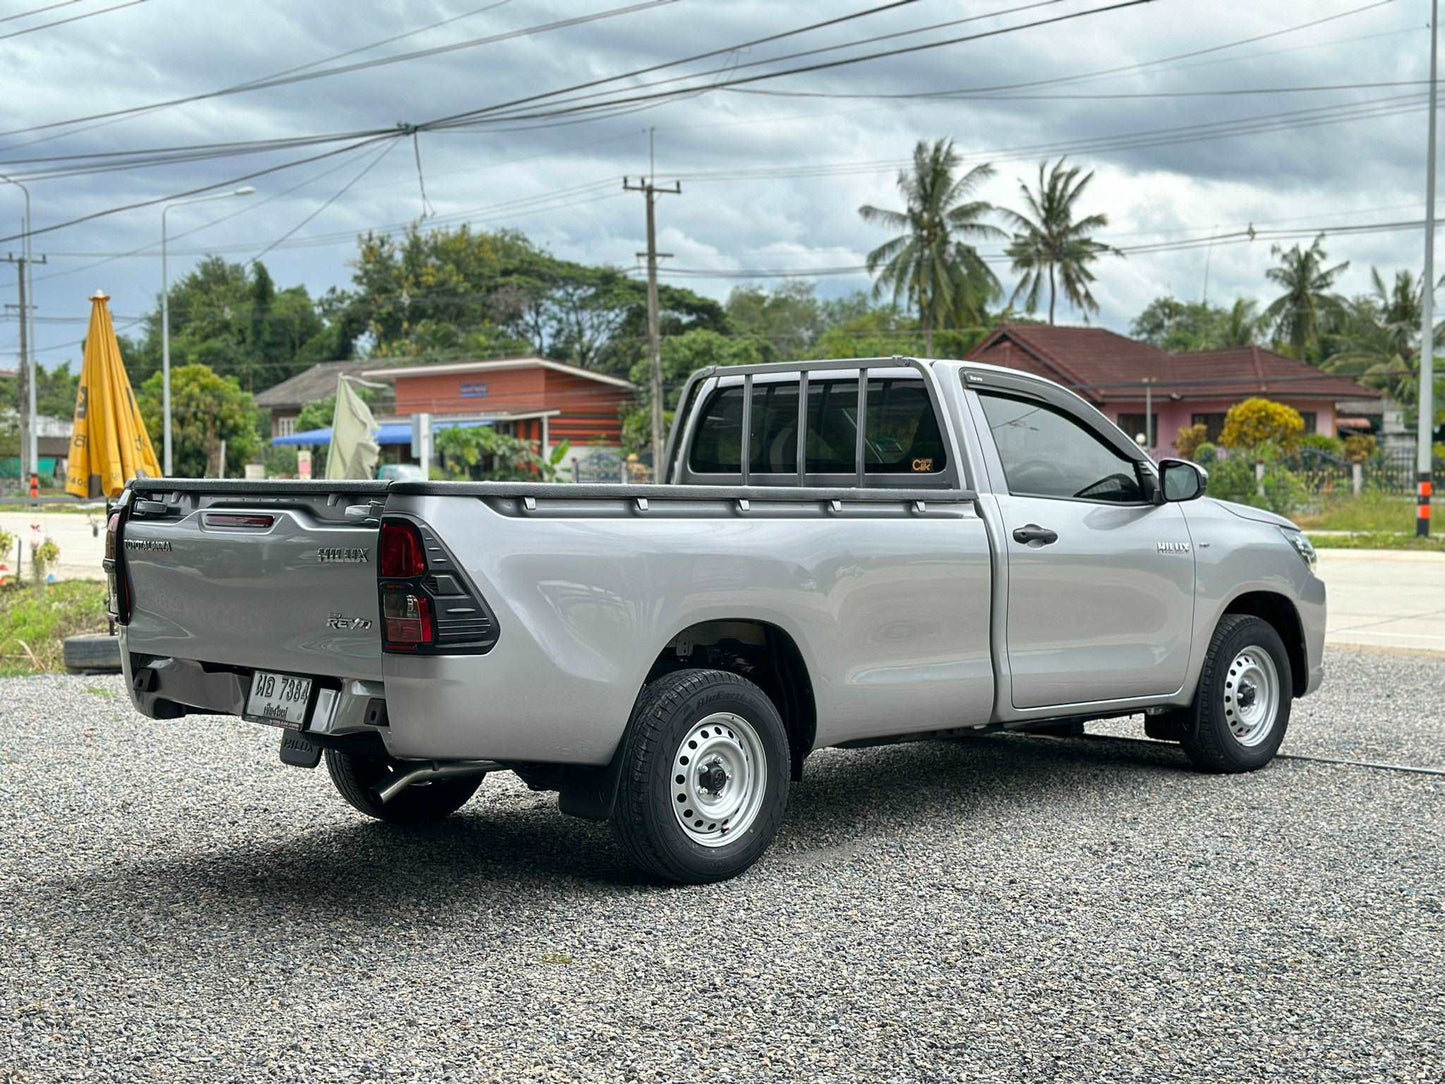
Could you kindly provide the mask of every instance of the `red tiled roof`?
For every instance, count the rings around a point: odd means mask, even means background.
[[[1000,365],[1051,378],[1097,403],[1139,400],[1143,397],[1143,380],[1152,378],[1154,394],[1226,398],[1259,394],[1318,399],[1377,398],[1379,394],[1346,378],[1325,373],[1309,365],[1259,347],[1174,355],[1146,343],[1100,328],[1010,324],[1001,326],[968,355],[971,360]]]

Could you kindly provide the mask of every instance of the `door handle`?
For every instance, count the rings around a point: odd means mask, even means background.
[[[1059,535],[1054,531],[1035,524],[1028,524],[1013,530],[1013,538],[1020,543],[1029,544],[1037,542],[1043,545],[1051,544],[1057,541]]]

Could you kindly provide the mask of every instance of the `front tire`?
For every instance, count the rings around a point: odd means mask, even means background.
[[[785,812],[789,774],[789,742],[776,706],[756,685],[728,671],[692,669],[670,673],[645,686],[634,708],[624,741],[613,827],[628,857],[649,875],[669,882],[699,884],[725,880],[747,870],[769,845]]]
[[[354,752],[328,748],[324,753],[327,770],[336,789],[349,804],[367,816],[392,824],[413,825],[437,822],[452,814],[473,796],[483,780],[482,775],[438,779],[409,786],[387,802],[381,802],[373,789],[398,771],[398,763],[383,754]]]
[[[1208,652],[1189,720],[1181,744],[1192,763],[1201,770],[1218,773],[1235,773],[1258,770],[1275,757],[1288,727],[1293,691],[1293,680],[1288,652],[1274,627],[1260,618],[1247,615],[1226,615],[1217,626]]]

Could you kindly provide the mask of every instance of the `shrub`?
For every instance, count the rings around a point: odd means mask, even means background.
[[[1194,459],[1199,446],[1207,442],[1207,426],[1201,423],[1181,428],[1178,433],[1174,443],[1175,448],[1180,457],[1187,459]]]
[[[1199,443],[1194,449],[1192,460],[1207,469],[1212,468],[1219,458],[1217,445],[1206,441]]]
[[[1345,439],[1343,443],[1345,457],[1351,462],[1363,464],[1375,455],[1377,448],[1377,442],[1375,436],[1363,435],[1354,435]]]
[[[1255,449],[1259,461],[1265,465],[1262,482],[1256,478],[1256,458],[1238,455],[1223,459],[1215,458],[1209,467],[1208,495],[1261,508],[1287,516],[1304,505],[1309,495],[1307,488],[1301,480],[1283,464],[1279,450],[1272,445],[1264,444]]]
[[[1310,449],[1326,453],[1337,458],[1344,456],[1345,452],[1345,442],[1338,438],[1317,433],[1305,434],[1300,442],[1300,448],[1305,449]]]
[[[1304,433],[1304,421],[1299,412],[1286,405],[1255,396],[1233,406],[1227,414],[1220,441],[1223,446],[1231,449],[1254,450],[1265,444],[1274,444],[1286,450],[1294,450]]]

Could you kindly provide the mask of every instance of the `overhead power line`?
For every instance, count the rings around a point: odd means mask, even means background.
[[[81,0],[61,0],[59,2],[22,12],[0,17],[0,24],[37,15],[81,2]]]
[[[125,0],[125,2],[62,19],[0,34],[0,41],[79,21],[137,5],[147,0]],[[62,5],[52,5],[57,7]]]
[[[625,6],[437,46],[315,71],[303,70],[311,65],[225,88],[182,97],[1,132],[0,137],[144,112],[165,107],[282,86],[425,58],[591,23],[671,4],[679,0],[640,0]],[[136,4],[143,0],[129,0]],[[355,51],[363,51],[373,45]]]

